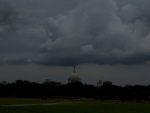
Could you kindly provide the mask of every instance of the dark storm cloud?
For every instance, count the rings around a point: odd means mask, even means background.
[[[39,20],[38,15],[40,14],[34,13],[33,12],[32,7],[33,3],[31,4],[32,1],[14,0],[0,0],[0,55],[1,57],[0,62],[3,62],[0,64],[26,64],[28,63],[28,59],[31,53],[32,54],[33,54],[39,50],[37,49],[43,40],[45,41],[44,36],[45,38],[45,30],[41,24],[43,20],[43,19],[40,18]]]
[[[3,36],[7,34],[7,35],[12,31],[16,30],[20,20],[19,15],[20,15],[19,13],[16,9],[16,8],[12,6],[9,2],[5,1],[0,1],[0,33],[1,37],[0,38],[1,38],[5,37]]]
[[[0,36],[1,40],[0,45],[0,51],[4,56],[7,60],[1,60],[2,64],[5,63],[20,64],[27,62],[31,58],[31,63],[36,63],[48,65],[76,65],[86,63],[109,64],[134,64],[143,63],[149,61],[150,57],[150,17],[149,13],[150,9],[150,2],[147,0],[142,1],[142,0],[135,1],[125,0],[81,0],[63,0],[65,1],[59,0],[43,0],[45,1],[37,0],[28,0],[24,1],[20,0],[11,0],[0,0],[1,5],[0,10]],[[36,56],[38,52],[38,48],[40,45],[40,53]],[[20,58],[21,54],[23,54],[27,57]],[[17,55],[11,58],[15,54]],[[31,56],[35,56],[32,59]]]
[[[93,84],[95,85],[98,79],[102,77],[103,81],[108,80],[113,82],[113,84],[125,84],[127,83],[132,85],[139,84],[149,84],[149,80],[150,48],[150,0],[0,0],[0,80],[2,81],[13,82],[18,79],[36,81],[43,83],[48,76],[53,81],[58,81],[66,83],[69,75],[72,73],[72,65],[78,65],[77,71],[83,83]],[[134,65],[128,65],[130,64],[136,64]]]
[[[6,3],[2,3],[0,9],[0,21],[1,25],[5,24],[3,25],[8,24],[12,24],[13,22],[14,20],[15,22],[15,17],[16,15],[13,11],[12,7],[8,6],[10,5]]]
[[[49,39],[46,43],[41,44],[40,49],[41,52],[37,58],[33,60],[33,62],[42,64],[51,65],[75,65],[85,63],[112,64],[135,64],[142,63],[146,62],[150,60],[150,32],[149,10],[150,2],[146,1],[147,0],[136,3],[132,1],[128,1],[121,3],[121,1],[115,0],[96,0],[92,1],[88,0],[79,5],[74,9],[70,11],[65,15],[59,15],[55,18],[50,16],[47,21],[46,33]]]
[[[29,64],[31,62],[29,58],[22,55],[16,55],[12,56],[6,56],[8,57],[4,56],[1,56],[0,59],[0,64],[5,64],[18,65],[22,65]]]
[[[38,48],[40,44],[46,41],[46,35],[45,31],[46,19],[50,16],[54,16],[58,14],[59,13],[63,14],[67,12],[69,10],[75,7],[76,5],[80,0],[71,1],[69,0],[56,0],[58,1],[52,0],[24,0],[0,0],[0,55],[5,54],[4,56],[12,55],[17,54],[26,54],[26,55],[30,54],[34,54],[38,52]]]
[[[17,65],[21,65],[28,64],[27,58],[6,58],[8,59],[4,60],[4,63],[8,64]]]

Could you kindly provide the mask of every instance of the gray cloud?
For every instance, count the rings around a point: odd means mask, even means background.
[[[31,62],[30,58],[24,55],[14,55],[5,57],[1,58],[3,59],[2,63],[5,64],[18,65],[25,65],[31,63]]]
[[[9,33],[9,35],[12,34],[11,32],[16,30],[17,29],[19,25],[21,20],[19,11],[16,11],[18,10],[7,1],[0,1],[0,33],[1,37],[0,38],[2,38],[8,36]]]
[[[8,59],[3,63],[7,64],[16,65],[23,65],[28,64],[28,62],[26,58],[21,59],[17,58],[10,58],[12,59]]]
[[[85,63],[111,64],[133,64],[142,63],[146,62],[150,60],[150,44],[149,46],[150,38],[150,33],[149,18],[148,14],[149,10],[147,2],[143,2],[143,6],[147,6],[147,8],[143,8],[133,4],[129,2],[123,2],[122,7],[118,1],[108,0],[109,1],[101,0],[102,1],[97,0],[91,1],[89,0],[79,5],[74,9],[70,11],[65,15],[59,15],[55,18],[51,17],[48,18],[47,23],[46,32],[49,39],[46,43],[41,44],[40,49],[41,52],[36,59],[33,60],[33,62],[42,64],[51,65],[75,65]]]
[[[78,65],[76,69],[83,83],[96,84],[97,80],[101,77],[104,81],[109,80],[118,85],[119,84],[149,84],[149,75],[150,41],[150,6],[150,0],[0,0],[0,67],[0,81],[6,80],[8,82],[13,82],[18,79],[24,79],[33,81],[44,82],[48,76],[51,80],[59,81],[65,83],[66,83],[69,76],[72,72],[72,65]]]
[[[19,62],[26,62],[30,58],[31,53],[34,58],[31,59],[32,63],[37,63],[47,65],[66,65],[64,66],[76,65],[86,63],[109,64],[134,64],[143,63],[149,61],[150,57],[149,41],[150,41],[150,26],[149,6],[150,2],[146,0],[137,2],[133,1],[108,0],[109,1],[101,0],[95,0],[71,1],[65,0],[65,2],[59,1],[52,1],[46,0],[43,2],[39,0],[31,0],[24,1],[16,0],[17,2],[1,0],[2,6],[0,9],[1,16],[0,17],[0,37],[1,38],[0,50],[8,60],[4,63],[14,62],[13,63],[19,64]],[[23,60],[19,60],[21,54],[25,54],[26,58],[20,58]],[[10,59],[10,56],[16,54],[16,58]],[[38,46],[39,47],[40,53],[38,53]],[[67,8],[64,8],[66,4]],[[6,39],[7,36],[10,39]],[[57,7],[59,7],[57,11]],[[37,56],[34,54],[38,54]]]
[[[25,0],[27,1],[19,0],[0,0],[0,50],[0,55],[2,55],[2,54],[6,57],[8,57],[14,55],[26,54],[26,56],[30,56],[30,54],[34,55],[38,52],[38,48],[40,44],[45,42],[47,38],[46,39],[45,27],[46,23],[46,19],[50,16],[54,16],[58,14],[59,13],[64,14],[69,10],[75,7],[76,5],[80,0],[73,1],[67,0],[61,1],[63,0],[56,0],[58,1],[52,0],[43,0],[45,1],[37,0]]]

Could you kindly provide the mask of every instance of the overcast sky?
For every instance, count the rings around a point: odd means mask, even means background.
[[[124,85],[129,84],[134,85],[138,84],[143,85],[150,85],[150,0],[0,0],[0,81],[14,82],[19,79],[24,80],[28,80],[32,82],[36,82],[43,83],[48,76],[50,80],[65,83],[72,72],[74,64],[76,66],[76,70],[82,81],[84,83],[95,85],[100,77],[104,81],[112,81],[114,85]]]

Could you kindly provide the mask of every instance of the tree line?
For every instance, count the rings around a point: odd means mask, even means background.
[[[115,85],[103,85],[100,87],[99,88],[93,85],[84,84],[80,82],[75,82],[71,83],[63,84],[62,83],[53,81],[41,83],[32,82],[24,80],[16,80],[15,83],[0,84],[0,97],[13,97],[32,98],[75,98],[92,98],[104,100],[111,99],[119,99],[123,101],[126,100],[134,100],[138,101],[143,100],[148,100],[148,99],[150,95],[150,85],[147,86],[137,85],[132,86],[130,85],[124,87]]]

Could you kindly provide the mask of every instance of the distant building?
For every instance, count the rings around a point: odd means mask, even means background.
[[[108,81],[106,81],[102,83],[104,84],[102,85],[112,85],[112,82]]]
[[[101,87],[103,84],[102,79],[100,78],[97,83],[97,87]]]
[[[73,73],[69,76],[68,81],[68,83],[75,82],[80,82],[81,81],[77,73],[76,74],[75,65],[74,68]]]

